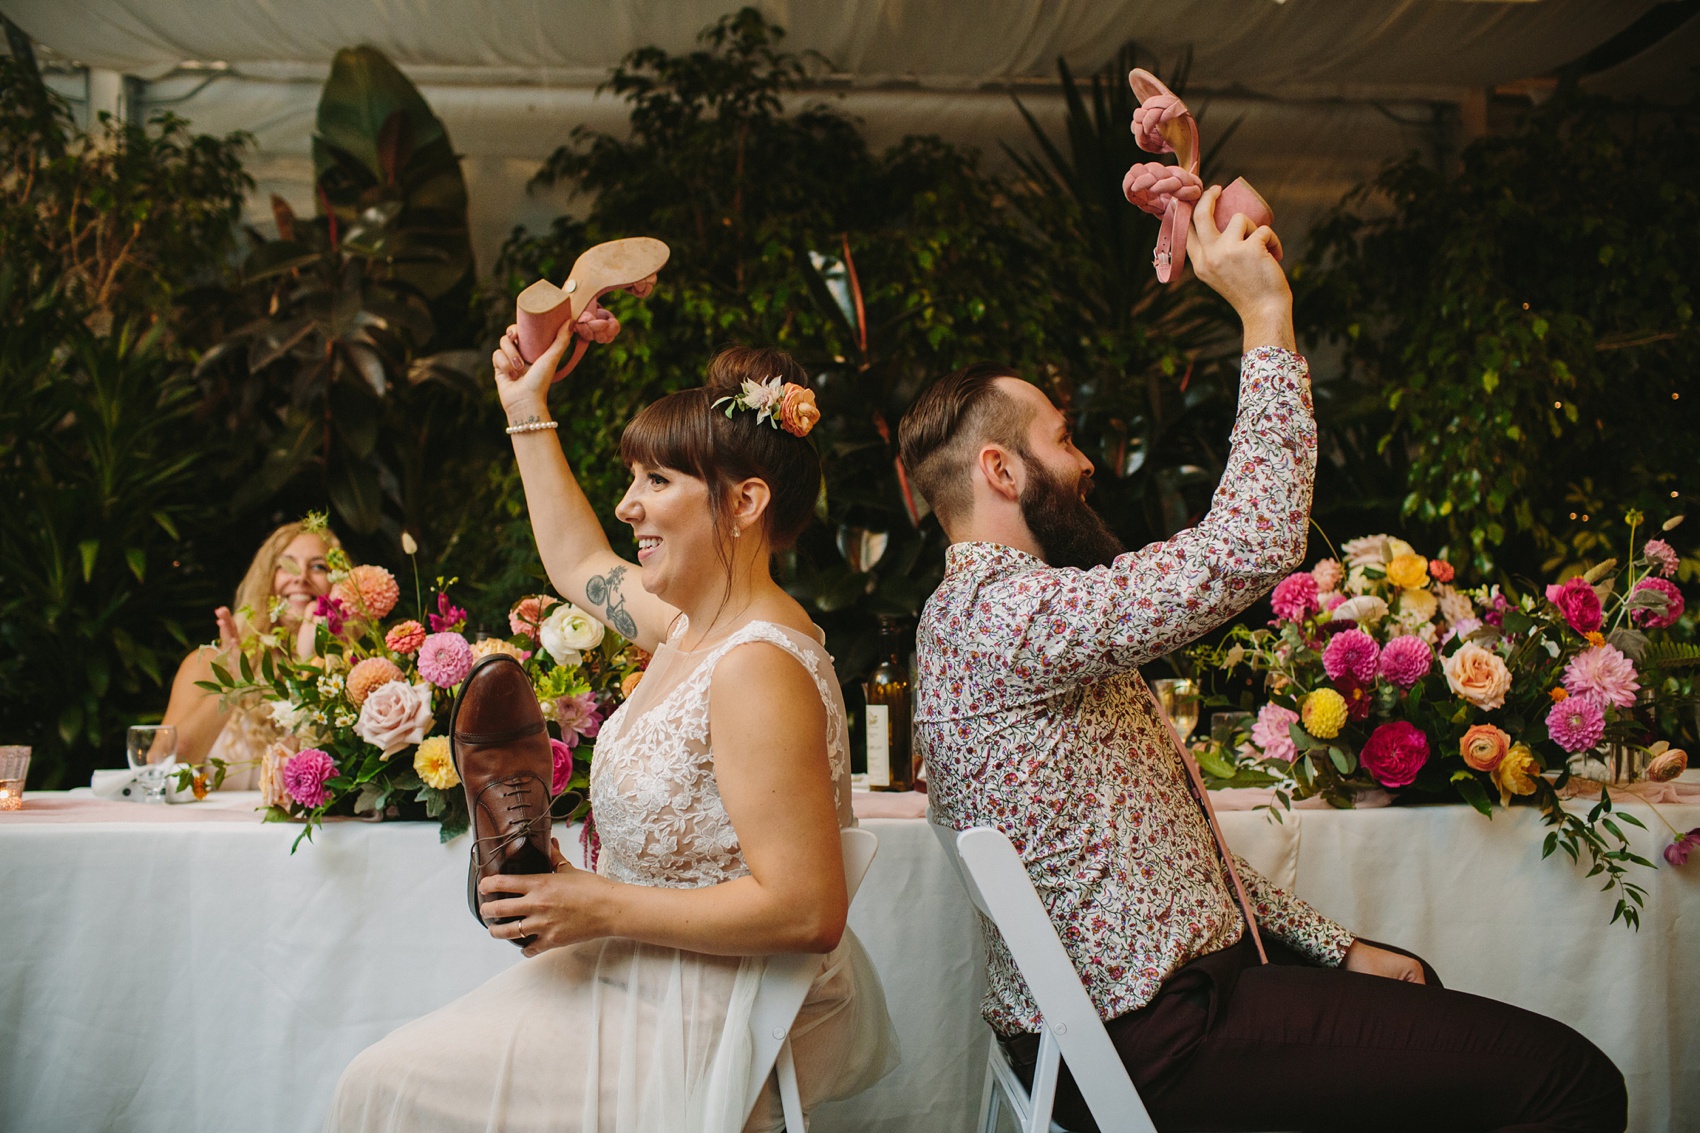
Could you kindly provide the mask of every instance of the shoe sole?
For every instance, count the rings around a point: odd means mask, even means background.
[[[516,301],[517,340],[522,357],[528,362],[535,361],[550,345],[563,324],[576,321],[593,301],[612,290],[632,287],[654,277],[668,260],[671,251],[664,242],[650,237],[630,237],[598,244],[579,255],[566,281],[560,287],[547,280],[538,280],[521,292]]]

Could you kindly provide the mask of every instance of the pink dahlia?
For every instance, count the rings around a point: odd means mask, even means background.
[[[1593,698],[1602,708],[1608,704],[1623,708],[1633,707],[1639,689],[1636,670],[1632,661],[1612,645],[1606,644],[1584,650],[1571,659],[1565,670],[1562,680],[1563,686],[1573,697]]]
[[[1561,612],[1572,629],[1583,634],[1599,631],[1603,621],[1601,603],[1592,585],[1579,576],[1570,579],[1561,585],[1549,585],[1544,594]]]
[[[1310,572],[1320,592],[1327,593],[1336,589],[1344,577],[1344,569],[1336,559],[1326,558],[1319,561]]]
[[[1299,621],[1320,609],[1318,598],[1319,591],[1316,579],[1309,572],[1295,572],[1276,586],[1271,597],[1272,608],[1277,618],[1290,621]]]
[[[1251,731],[1251,741],[1259,747],[1267,758],[1278,759],[1291,763],[1297,758],[1297,748],[1290,732],[1290,725],[1299,722],[1299,713],[1273,703],[1268,703],[1261,708]]]
[[[1372,684],[1375,678],[1380,649],[1372,637],[1360,629],[1355,627],[1336,634],[1330,639],[1323,652],[1324,669],[1330,679],[1337,682],[1348,675],[1361,685]]]
[[[552,759],[552,771],[551,794],[557,796],[563,793],[570,783],[573,770],[573,752],[571,746],[558,739],[550,738],[550,744]]]
[[[522,634],[534,640],[538,637],[539,630],[545,614],[550,607],[558,604],[557,599],[544,595],[523,597],[509,612],[509,621],[511,632],[517,635]]]
[[[1408,690],[1430,672],[1433,662],[1433,649],[1422,639],[1415,636],[1402,636],[1389,641],[1381,651],[1379,662],[1379,674],[1401,690]]]
[[[1552,705],[1546,720],[1549,735],[1565,752],[1574,753],[1592,748],[1600,742],[1604,728],[1603,709],[1592,697],[1571,696]]]
[[[330,798],[325,783],[337,774],[337,767],[330,755],[321,749],[311,748],[300,752],[288,759],[283,770],[284,786],[289,795],[302,805],[311,808],[322,806]]]
[[[1392,721],[1375,729],[1359,753],[1360,764],[1384,787],[1394,789],[1410,785],[1426,762],[1430,751],[1427,738],[1421,730],[1406,721]]]
[[[427,635],[425,627],[415,620],[408,620],[397,624],[388,631],[385,638],[386,647],[397,654],[405,656],[412,655],[422,646]]]
[[[1700,848],[1700,826],[1683,834],[1663,850],[1663,856],[1670,865],[1675,866],[1685,865],[1690,855],[1696,848]]]
[[[1636,586],[1631,594],[1643,591],[1655,591],[1665,597],[1665,607],[1662,613],[1655,607],[1640,607],[1631,610],[1631,617],[1638,624],[1651,629],[1667,628],[1675,624],[1684,612],[1685,604],[1680,590],[1673,584],[1663,578],[1643,578]]]
[[[417,664],[420,675],[437,687],[450,688],[464,680],[470,671],[474,660],[471,647],[461,635],[450,632],[438,632],[427,636],[420,647]]]
[[[438,592],[438,613],[428,615],[428,620],[433,633],[456,631],[464,627],[468,617],[466,611],[452,604],[445,593]]]
[[[1660,575],[1666,579],[1675,575],[1680,564],[1679,557],[1669,543],[1661,539],[1650,539],[1644,546],[1643,551],[1644,557],[1659,570]]]
[[[563,738],[569,746],[575,748],[581,738],[596,738],[603,720],[602,712],[593,692],[559,698],[556,703],[556,720],[560,727]]]

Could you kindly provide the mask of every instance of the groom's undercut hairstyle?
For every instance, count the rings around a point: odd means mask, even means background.
[[[972,509],[973,493],[970,468],[982,445],[991,441],[1021,455],[1026,456],[1026,433],[1033,417],[1031,408],[1020,405],[996,384],[999,377],[1021,378],[1011,367],[999,363],[979,362],[943,376],[922,392],[904,416],[899,427],[900,459],[912,482],[946,526],[968,517]]]

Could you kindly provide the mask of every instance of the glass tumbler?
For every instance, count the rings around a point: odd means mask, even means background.
[[[176,758],[177,728],[169,725],[142,725],[129,727],[127,735],[127,756],[130,768],[136,771],[143,801],[149,803],[164,803],[168,778]]]
[[[1158,702],[1168,716],[1183,744],[1187,741],[1198,723],[1201,699],[1198,683],[1189,679],[1160,679],[1152,682],[1151,686]]]
[[[24,788],[32,751],[30,746],[0,746],[0,810],[22,810]]]

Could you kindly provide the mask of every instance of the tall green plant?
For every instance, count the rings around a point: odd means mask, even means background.
[[[1533,576],[1609,552],[1614,517],[1633,505],[1654,516],[1676,512],[1700,478],[1700,456],[1689,441],[1698,423],[1690,361],[1700,340],[1693,307],[1700,280],[1700,153],[1692,111],[1656,114],[1567,95],[1534,112],[1516,133],[1473,143],[1455,172],[1433,170],[1412,159],[1395,164],[1349,199],[1317,232],[1300,281],[1301,316],[1308,331],[1342,341],[1360,384],[1390,411],[1379,445],[1410,470],[1402,514],[1447,539],[1451,556],[1470,556],[1481,569]]]
[[[376,50],[364,47],[339,52],[321,97],[314,146],[318,216],[303,219],[275,197],[276,240],[254,239],[227,315],[232,327],[198,362],[212,403],[244,442],[246,480],[233,496],[233,511],[299,511],[328,498],[338,527],[368,554],[393,559],[401,530],[423,531],[431,518],[429,504],[459,456],[476,456],[488,430],[464,427],[485,410],[470,374],[476,356],[467,350],[426,353],[465,329],[441,326],[441,314],[463,323],[472,268],[464,183],[446,133],[415,87]],[[471,437],[470,453],[456,438]]]

